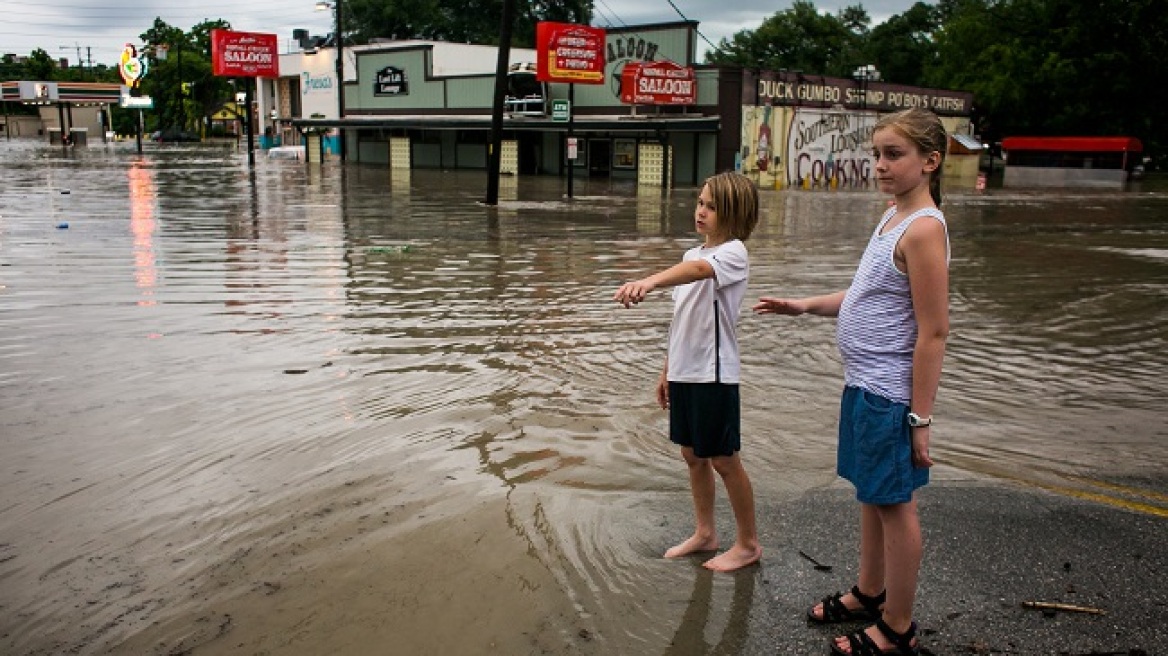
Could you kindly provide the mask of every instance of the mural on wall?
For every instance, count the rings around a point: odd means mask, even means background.
[[[742,146],[738,161],[741,171],[755,179],[762,188],[804,187],[809,188],[866,187],[873,184],[873,160],[871,154],[871,138],[878,116],[872,112],[852,112],[827,109],[765,106],[743,106]]]
[[[785,178],[782,173],[785,162],[785,155],[781,149],[781,137],[785,132],[785,116],[787,112],[783,107],[763,106],[747,106],[743,108],[741,143],[741,149],[738,155],[738,169],[755,179],[761,187],[767,188],[783,186]]]
[[[818,187],[866,187],[873,183],[872,135],[877,121],[876,113],[801,108],[796,110],[786,140],[786,182],[787,186]]]

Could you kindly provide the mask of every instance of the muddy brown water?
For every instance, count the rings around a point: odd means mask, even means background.
[[[581,180],[571,200],[554,178],[504,180],[499,208],[485,208],[482,172],[415,171],[406,180],[376,168],[258,160],[254,172],[232,147],[110,145],[66,152],[14,140],[0,145],[0,652],[7,654],[269,653],[683,653],[689,644],[733,654],[746,629],[742,606],[753,596],[695,568],[658,558],[687,531],[687,481],[652,399],[670,318],[667,292],[627,311],[609,300],[619,282],[673,264],[692,243],[692,189],[640,192],[628,182]],[[935,481],[1003,479],[1084,494],[1116,480],[1161,473],[1168,460],[1168,192],[1135,189],[1122,192],[950,191],[945,207],[952,233],[952,333],[937,410]],[[841,376],[830,320],[742,317],[744,458],[759,497],[790,498],[833,485],[834,420]],[[762,223],[748,243],[753,265],[748,296],[821,293],[846,286],[885,199],[871,191],[765,191]],[[712,591],[724,601],[705,607],[712,630],[686,624],[685,603]]]

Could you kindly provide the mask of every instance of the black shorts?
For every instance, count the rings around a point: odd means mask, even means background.
[[[670,417],[670,438],[673,443],[686,447],[691,447],[697,457],[732,456],[741,449],[740,426],[740,403],[739,386],[735,384],[713,383],[680,383],[670,381],[669,385]]]

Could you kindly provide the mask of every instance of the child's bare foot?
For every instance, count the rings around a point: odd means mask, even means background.
[[[703,566],[713,571],[726,572],[737,570],[755,563],[761,559],[762,549],[757,546],[752,549],[735,544],[731,549],[705,562]]]
[[[701,552],[716,551],[719,545],[716,536],[706,537],[700,537],[696,534],[685,541],[668,549],[663,556],[666,558],[675,558]]]

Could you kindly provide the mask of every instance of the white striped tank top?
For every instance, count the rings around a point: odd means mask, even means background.
[[[845,383],[907,405],[911,402],[912,380],[912,359],[918,333],[907,274],[897,270],[894,259],[895,246],[912,223],[920,216],[931,216],[945,225],[944,215],[936,208],[924,208],[913,213],[886,234],[880,233],[897,211],[893,206],[885,214],[875,229],[840,308],[837,325],[837,341],[845,366]],[[946,225],[946,253],[949,248]]]

